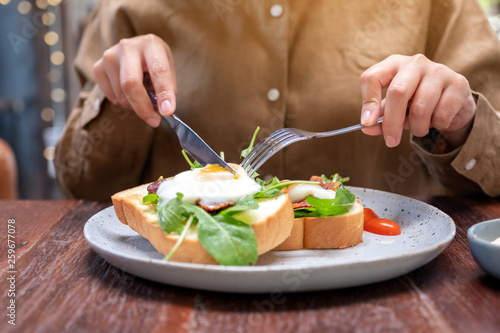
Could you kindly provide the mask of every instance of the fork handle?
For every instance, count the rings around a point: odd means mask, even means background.
[[[322,132],[318,133],[311,137],[312,138],[319,138],[328,137],[332,136],[351,132],[366,128],[372,127],[383,122],[383,116],[382,116],[377,119],[377,121],[372,125],[367,126],[360,124],[359,124],[344,128],[331,131],[327,132]]]

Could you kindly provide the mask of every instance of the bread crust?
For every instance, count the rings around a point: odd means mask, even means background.
[[[168,234],[163,232],[160,227],[158,214],[156,213],[154,205],[146,205],[142,204],[142,199],[147,193],[148,183],[140,186],[120,192],[111,197],[116,214],[119,220],[148,240],[158,252],[167,255],[176,243],[180,236],[175,234]],[[254,230],[257,240],[259,255],[269,251],[282,242],[289,236],[293,226],[293,211],[292,206],[287,194],[282,194],[276,199],[279,205],[270,217],[268,216],[258,221],[252,221],[251,225]],[[191,263],[208,264],[218,264],[215,260],[202,246],[197,237],[186,237],[180,246],[170,260],[175,261]]]
[[[317,217],[295,218],[294,225],[290,237],[273,250],[288,250],[311,249],[326,249],[345,248],[353,246],[362,242],[363,229],[364,225],[363,216],[364,218],[363,207],[357,200],[353,205],[351,211],[343,215],[328,217]]]
[[[295,218],[293,227],[290,235],[284,242],[277,246],[274,250],[298,250],[304,248],[304,222],[305,218]]]

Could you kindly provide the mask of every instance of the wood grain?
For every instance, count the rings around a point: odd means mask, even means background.
[[[498,332],[500,325],[500,282],[486,275],[473,259],[467,244],[466,233],[470,226],[480,221],[500,217],[500,201],[491,199],[451,198],[439,197],[420,199],[441,209],[453,218],[457,226],[457,235],[450,245],[435,260],[409,274],[384,282],[353,288],[309,293],[240,295],[191,290],[156,283],[127,274],[108,264],[90,249],[83,236],[82,229],[88,218],[109,205],[105,203],[64,201],[46,203],[13,201],[9,203],[11,212],[21,209],[30,211],[32,215],[40,216],[38,227],[27,236],[30,241],[19,261],[17,284],[18,325],[5,327],[5,318],[0,324],[0,331],[34,332],[295,332]],[[5,275],[2,270],[0,284],[0,302],[2,306],[7,303]]]
[[[76,205],[78,201],[74,200],[56,201],[24,201],[0,200],[0,214],[2,230],[0,232],[0,254],[6,254],[8,245],[7,238],[7,221],[14,218],[16,253],[16,257],[19,258],[34,245],[43,234],[44,234]],[[7,261],[2,259],[0,266],[0,274],[3,273],[7,266]]]

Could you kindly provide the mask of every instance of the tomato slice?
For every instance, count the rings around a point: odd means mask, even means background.
[[[378,218],[378,216],[372,209],[368,208],[364,208],[364,220],[365,224],[368,220],[375,218]]]
[[[393,235],[397,235],[401,234],[401,230],[399,226],[394,222],[387,219],[379,218],[374,218],[367,220],[365,220],[364,225],[364,230],[375,234],[392,236]]]

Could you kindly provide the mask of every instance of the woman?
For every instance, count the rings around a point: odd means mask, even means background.
[[[150,72],[163,116],[174,112],[196,131],[217,151],[224,151],[227,161],[238,161],[240,151],[246,147],[255,128],[261,126],[260,138],[282,127],[295,127],[313,131],[326,131],[358,123],[371,124],[383,113],[383,125],[356,133],[294,144],[272,158],[259,171],[262,177],[276,176],[280,178],[303,179],[313,174],[338,173],[351,178],[350,185],[367,187],[405,194],[500,194],[500,115],[500,44],[476,0],[349,2],[317,2],[293,1],[270,4],[266,1],[239,2],[151,1],[146,7],[138,0],[103,1],[94,12],[83,38],[76,64],[83,86],[82,94],[68,122],[67,129],[57,148],[55,161],[60,185],[67,195],[88,198],[107,198],[114,192],[165,176],[169,176],[186,169],[176,137],[153,110],[142,84],[143,72]]]

